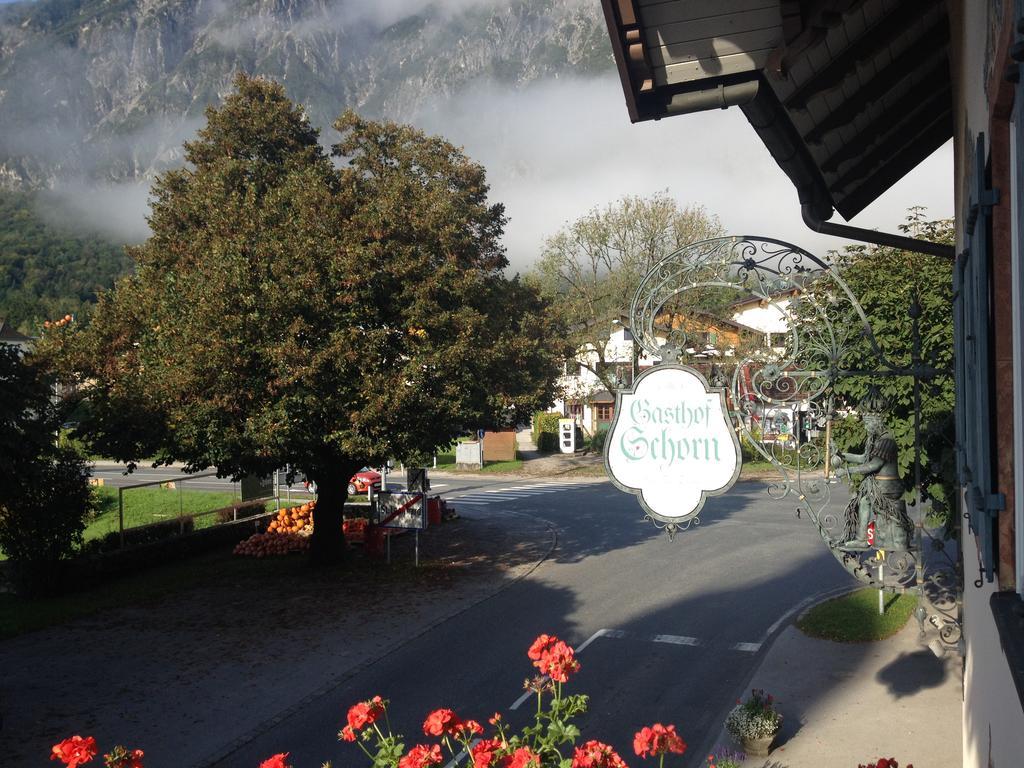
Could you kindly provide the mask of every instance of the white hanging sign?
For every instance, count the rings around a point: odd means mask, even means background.
[[[697,371],[685,365],[657,365],[638,377],[631,388],[618,392],[613,424],[605,441],[605,465],[611,480],[620,489],[635,494],[646,511],[656,520],[673,525],[686,524],[696,518],[707,497],[724,493],[736,482],[741,464],[740,445],[729,418],[723,389],[710,389],[705,378]]]

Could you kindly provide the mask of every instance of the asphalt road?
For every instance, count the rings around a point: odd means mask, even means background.
[[[557,526],[559,543],[549,559],[526,578],[432,630],[279,723],[267,725],[258,737],[223,760],[221,766],[254,766],[274,753],[288,751],[295,766],[319,765],[329,758],[337,765],[361,765],[365,758],[354,745],[338,743],[335,736],[350,704],[379,694],[391,700],[391,724],[407,737],[407,747],[425,740],[420,727],[428,711],[444,706],[483,722],[497,710],[516,721],[529,717],[532,701],[520,706],[523,680],[533,671],[525,651],[539,633],[555,634],[580,649],[581,671],[568,688],[591,696],[590,711],[579,721],[585,737],[611,742],[631,764],[640,764],[631,749],[633,732],[647,723],[672,721],[691,746],[684,765],[699,766],[730,707],[743,691],[772,635],[808,597],[839,589],[851,580],[826,551],[808,520],[794,517],[794,500],[773,501],[762,483],[740,483],[728,495],[708,500],[699,525],[671,540],[644,520],[635,499],[605,482],[556,482],[447,477],[435,480],[434,490],[443,491],[465,517],[518,514],[542,517]],[[833,502],[839,512],[844,500]]]

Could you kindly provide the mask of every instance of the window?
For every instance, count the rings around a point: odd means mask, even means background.
[[[609,403],[607,404],[596,404],[596,417],[598,421],[611,421],[614,413],[614,405]]]

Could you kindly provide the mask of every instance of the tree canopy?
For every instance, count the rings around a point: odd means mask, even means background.
[[[154,455],[159,462],[184,461],[191,470],[214,466],[223,474],[267,473],[287,463],[317,482],[320,494],[311,549],[315,558],[333,559],[341,549],[341,513],[348,477],[361,466],[428,454],[470,428],[515,424],[551,399],[556,368],[552,326],[537,291],[502,274],[507,261],[499,241],[505,221],[502,205],[489,203],[485,171],[447,141],[392,122],[369,122],[348,111],[335,124],[343,138],[332,150],[338,168],[318,142],[318,133],[276,83],[239,75],[222,107],[207,109],[207,124],[185,148],[186,167],[162,174],[154,186],[149,241],[129,250],[137,270],[100,299],[91,323],[81,332],[59,329],[50,338],[73,370],[86,382],[90,410],[82,426],[102,452],[126,461]]]
[[[954,472],[952,270],[953,262],[937,257],[888,247],[856,245],[835,254],[835,265],[862,307],[880,351],[893,365],[910,368],[912,361],[912,306],[920,307],[921,360],[938,374],[923,381],[921,390],[922,460],[924,492],[938,511],[947,510],[952,498]],[[805,322],[816,324],[817,312],[828,311],[834,328],[847,333],[839,345],[808,348],[811,358],[803,361],[810,368],[872,371],[880,366],[877,353],[861,331],[862,322],[849,302],[831,300],[836,288],[828,278],[810,285],[797,310]],[[907,489],[914,486],[914,389],[912,376],[883,377],[866,375],[840,378],[835,390],[852,409],[869,394],[881,395],[890,411],[887,423],[899,446],[899,466]],[[952,220],[926,221],[922,208],[912,208],[902,230],[912,236],[952,245],[954,232]],[[837,450],[848,450],[863,444],[865,434],[858,419],[839,424],[836,435]],[[840,353],[838,359],[829,359],[825,351]]]
[[[587,349],[591,354],[579,362],[594,373],[608,390],[616,389],[615,372],[606,365],[605,351],[615,320],[628,313],[636,289],[649,270],[661,259],[686,244],[721,235],[722,227],[717,217],[710,214],[702,207],[682,207],[664,191],[647,197],[627,196],[602,208],[594,209],[548,238],[534,275],[551,302],[553,314],[565,330],[567,347],[570,355]]]

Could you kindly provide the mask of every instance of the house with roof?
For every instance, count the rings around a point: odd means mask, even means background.
[[[762,142],[791,182],[804,222],[816,232],[948,258],[954,285],[957,480],[965,523],[962,533],[963,766],[983,768],[1021,765],[1024,750],[1024,288],[1024,2],[1019,0],[602,0],[628,115],[632,121],[684,117],[696,111],[739,108],[752,126],[749,140]],[[954,148],[955,248],[832,221],[835,212],[848,221],[950,139]]]
[[[17,347],[23,355],[27,351],[34,339],[19,332],[4,319],[0,317],[0,343]]]

